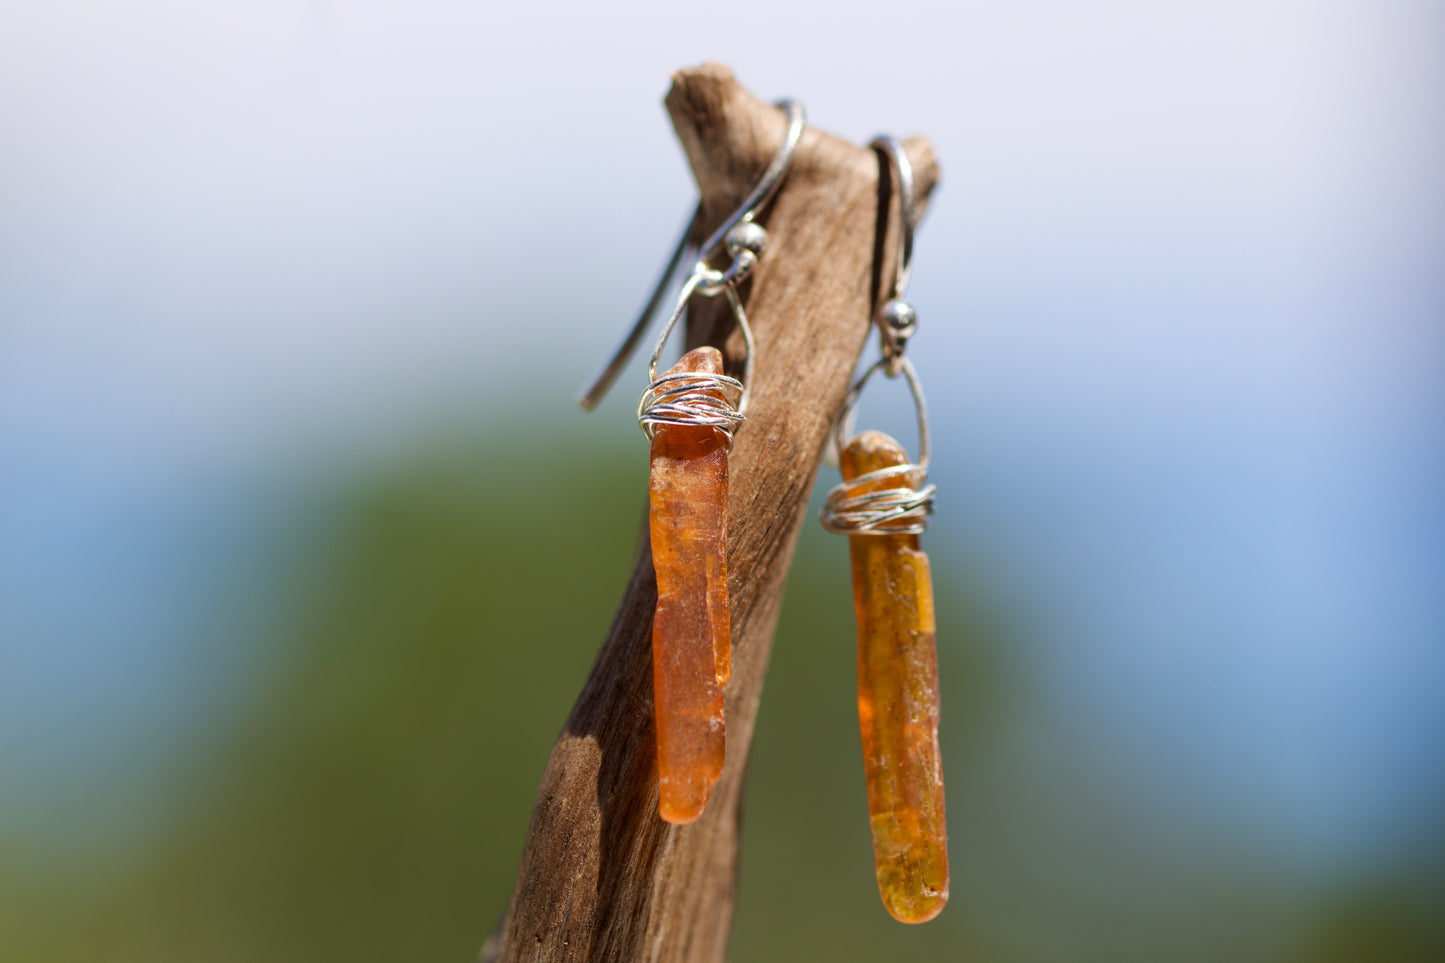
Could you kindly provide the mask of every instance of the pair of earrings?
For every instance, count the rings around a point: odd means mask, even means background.
[[[876,316],[883,356],[852,386],[832,431],[844,480],[828,494],[821,517],[826,530],[849,536],[858,629],[859,708],[878,883],[887,911],[904,922],[923,922],[938,914],[948,897],[948,879],[941,770],[937,741],[938,697],[931,576],[917,540],[932,509],[934,486],[925,485],[929,435],[922,390],[904,349],[916,326],[916,314],[905,300],[916,213],[912,168],[899,141],[881,136],[871,144],[889,166],[899,200],[901,226],[898,265],[890,292]],[[805,125],[802,106],[783,100],[789,128],[782,147],[740,209],[691,253],[691,266],[649,362],[649,383],[638,404],[638,422],[651,444],[649,529],[659,597],[653,624],[654,705],[661,815],[669,823],[690,823],[701,815],[723,766],[725,733],[722,687],[730,672],[730,635],[726,575],[727,456],[733,433],[744,420],[754,359],[753,337],[736,287],[752,272],[768,238],[754,219],[781,185]],[[666,341],[694,295],[726,297],[747,350],[741,381],[722,374],[722,355],[713,347],[694,348],[660,378],[656,368]],[[900,444],[878,431],[852,435],[853,416],[863,387],[880,368],[890,378],[905,376],[916,404],[920,438],[920,461],[910,464]],[[614,356],[578,398],[590,411],[615,380],[689,252],[686,230],[652,298]],[[732,259],[726,270],[709,268],[708,260],[723,247]]]

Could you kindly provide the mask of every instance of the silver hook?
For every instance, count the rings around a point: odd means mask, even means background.
[[[752,223],[759,212],[772,198],[779,188],[789,166],[806,124],[805,112],[802,104],[791,99],[778,100],[775,105],[786,112],[788,128],[782,145],[757,184],[738,210],[716,229],[699,250],[699,262],[704,261],[722,244],[734,227],[741,223]]]
[[[792,99],[776,103],[787,115],[788,127],[783,144],[745,201],[704,243],[691,252],[693,262],[676,307],[653,356],[650,379],[655,381],[655,365],[665,340],[693,293],[712,296],[726,289],[743,331],[748,353],[745,365],[745,380],[750,381],[752,366],[752,338],[734,288],[751,270],[766,243],[766,232],[753,221],[780,187],[806,124],[804,107]],[[614,383],[654,317],[668,289],[674,284],[681,265],[689,259],[688,239],[702,208],[696,208],[645,307],[614,353],[578,396],[578,404],[585,410],[593,410]],[[726,271],[711,270],[706,263],[719,246],[725,244],[735,260]]]
[[[700,211],[700,205],[688,220],[673,252],[646,304],[631,328],[625,335],[612,354],[609,361],[598,371],[577,398],[577,403],[586,411],[593,411],[615,381],[636,349],[668,290],[674,283],[680,267],[688,259],[689,245],[688,240]]]
[[[874,320],[879,329],[880,344],[887,363],[886,372],[890,379],[898,375],[908,339],[917,331],[917,312],[905,299],[910,274],[913,248],[913,237],[917,219],[915,182],[912,167],[903,144],[897,138],[887,135],[878,135],[869,144],[890,166],[899,202],[900,241],[895,276],[890,295],[879,307]]]

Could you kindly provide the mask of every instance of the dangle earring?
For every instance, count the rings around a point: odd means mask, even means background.
[[[889,913],[901,922],[918,923],[932,919],[946,904],[949,886],[943,785],[937,733],[939,708],[933,593],[928,558],[919,548],[919,537],[933,508],[934,486],[925,484],[929,455],[928,423],[922,389],[904,348],[916,327],[916,312],[905,299],[916,219],[912,168],[900,142],[882,135],[870,144],[890,167],[899,201],[900,237],[897,269],[890,294],[876,314],[882,355],[851,388],[833,429],[843,481],[828,493],[820,520],[828,531],[849,536],[858,644],[858,704],[876,872],[881,897]],[[871,376],[881,369],[888,378],[905,377],[915,403],[919,434],[919,461],[910,464],[902,445],[881,431],[852,432],[858,397]]]
[[[653,624],[654,707],[661,818],[677,825],[692,822],[701,815],[724,764],[724,685],[730,674],[730,634],[726,568],[728,456],[734,430],[743,422],[754,363],[754,343],[737,288],[754,268],[768,237],[755,219],[781,184],[805,125],[803,108],[793,101],[780,102],[790,122],[784,143],[745,202],[703,243],[690,252],[688,225],[647,306],[614,355],[578,398],[585,410],[594,408],[619,374],[684,263],[692,264],[650,359],[647,386],[637,406],[638,423],[651,444],[649,526],[658,597]],[[741,381],[724,375],[721,351],[708,345],[687,352],[672,369],[658,377],[657,365],[669,336],[694,295],[711,296],[726,296],[747,350]],[[708,267],[708,259],[724,246],[733,263],[723,271]]]

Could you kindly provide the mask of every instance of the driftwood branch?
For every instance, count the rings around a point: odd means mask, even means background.
[[[726,689],[727,762],[703,818],[684,827],[659,820],[652,717],[651,627],[656,591],[646,531],[628,587],[583,691],[551,756],[536,803],[508,914],[483,956],[504,961],[723,961],[735,900],[740,805],[747,757],[785,580],[827,434],[867,337],[883,271],[892,271],[895,229],[887,210],[886,168],[872,151],[809,127],[781,189],[761,220],[770,235],[767,250],[743,291],[758,350],[748,415],[730,455],[728,565],[734,669]],[[700,239],[739,204],[783,141],[783,113],[744,90],[726,67],[712,64],[675,74],[665,103],[701,191]],[[722,345],[731,375],[740,372],[741,341],[720,298],[693,305],[689,344]],[[917,175],[920,204],[926,203],[938,175],[929,143],[916,138],[906,144]]]

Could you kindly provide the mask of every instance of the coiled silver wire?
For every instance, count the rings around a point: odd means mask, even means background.
[[[820,521],[828,532],[846,535],[922,534],[927,528],[927,518],[934,510],[935,486],[926,483],[929,448],[927,410],[921,387],[911,362],[905,358],[890,359],[885,357],[869,367],[850,390],[834,426],[833,441],[840,455],[846,445],[845,436],[851,436],[856,408],[863,388],[873,374],[896,360],[898,370],[905,376],[914,400],[918,419],[920,446],[918,462],[879,469],[834,486],[829,492],[820,513]],[[875,491],[863,491],[878,482],[895,482],[891,486]]]
[[[924,478],[916,465],[903,465],[870,472],[834,487],[827,496],[821,515],[822,525],[831,533],[849,535],[869,535],[922,534],[927,528],[927,517],[933,513],[935,486],[931,484],[916,489]],[[854,494],[871,483],[896,477],[902,483],[897,487],[859,494]]]
[[[664,375],[653,381],[643,393],[638,406],[638,420],[645,435],[652,441],[658,426],[709,426],[723,432],[730,448],[734,430],[746,419],[737,408],[744,390],[741,381],[726,376],[687,372],[677,372]]]

